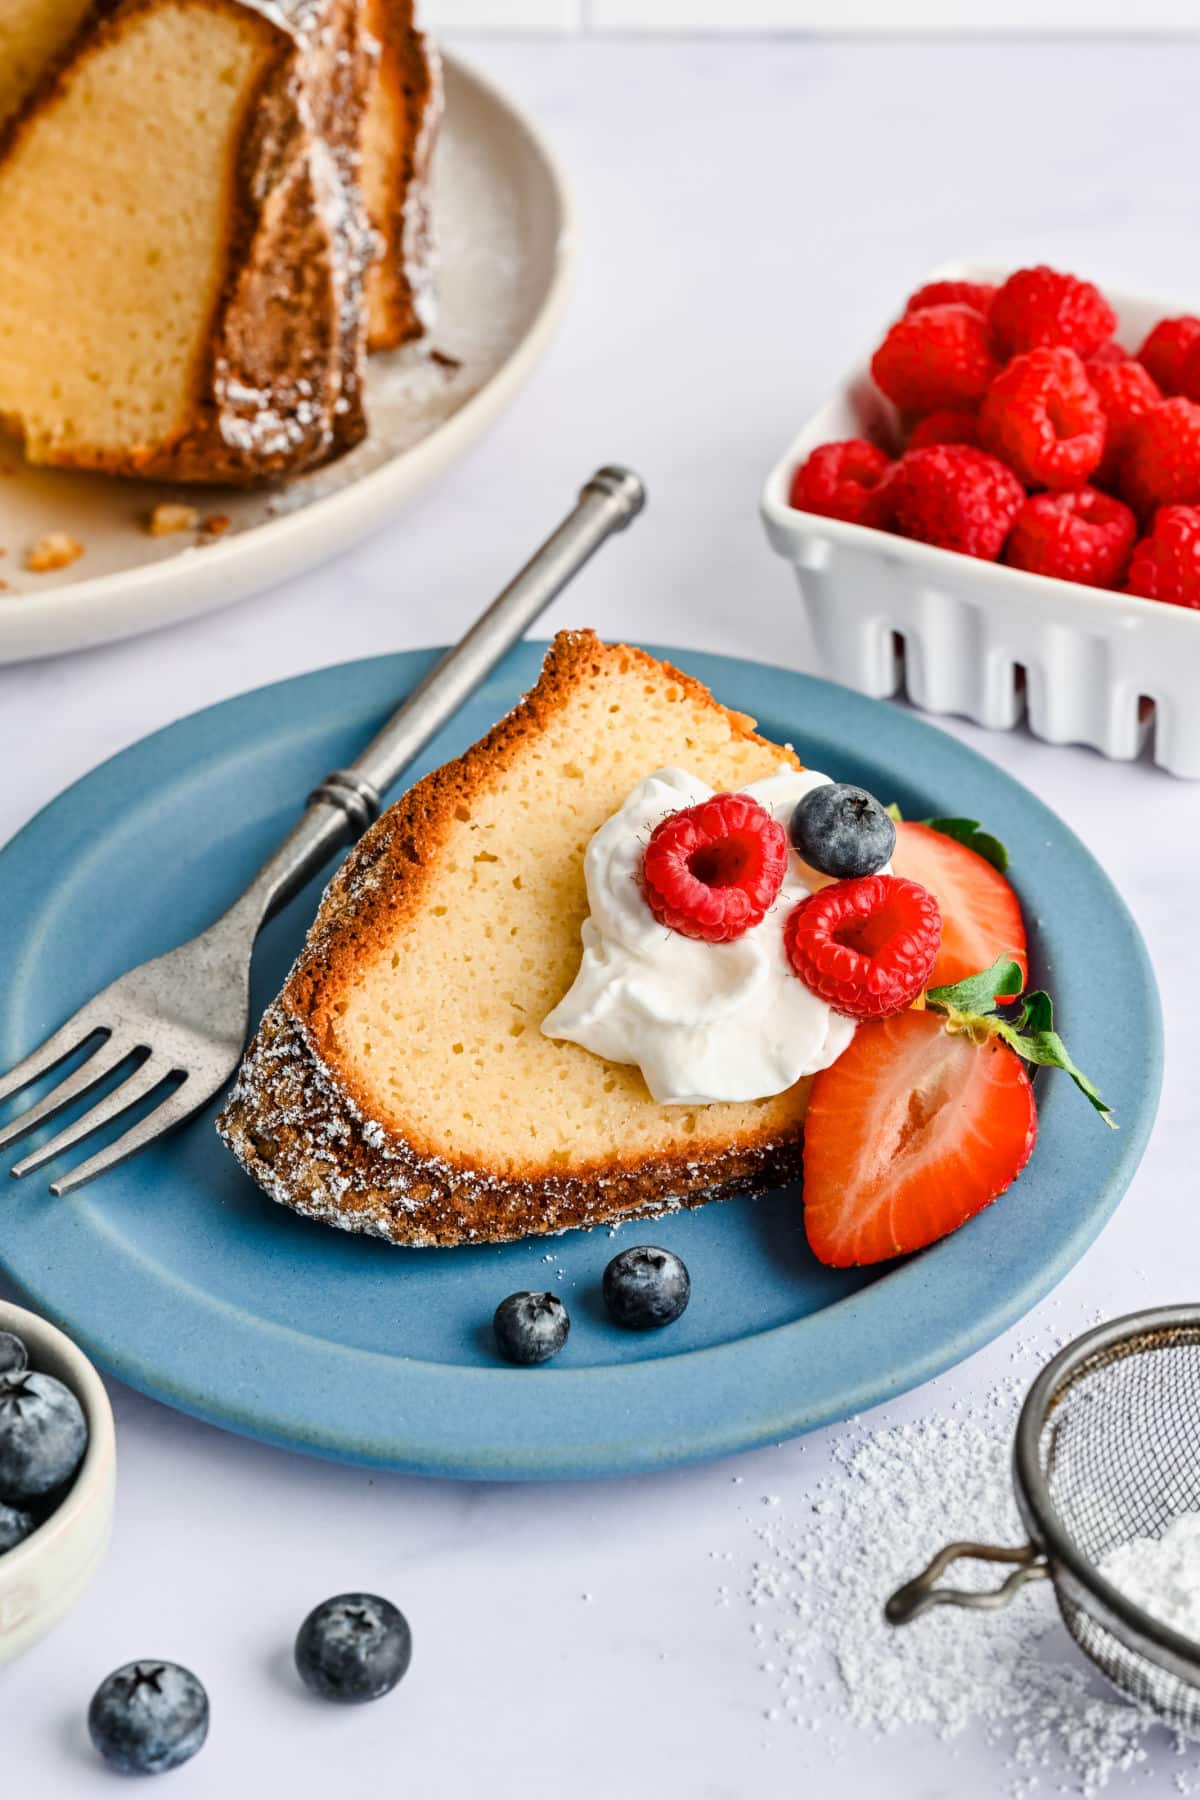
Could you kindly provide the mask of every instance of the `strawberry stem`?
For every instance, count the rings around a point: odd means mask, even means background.
[[[1055,1067],[1065,1071],[1109,1126],[1116,1129],[1116,1120],[1092,1083],[1075,1065],[1053,1025],[1053,1008],[1049,995],[1040,990],[1021,996],[1023,977],[1020,966],[1009,958],[1001,958],[989,969],[951,985],[928,990],[925,997],[927,1005],[946,1014],[948,1031],[967,1034],[978,1044],[997,1036],[1025,1061],[1037,1066]],[[1004,1017],[997,1013],[998,1004],[1010,1010],[1011,1016]]]

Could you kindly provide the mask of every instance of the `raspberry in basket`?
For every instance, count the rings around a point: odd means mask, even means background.
[[[991,384],[980,412],[980,442],[1002,460],[1029,486],[1070,487],[1084,483],[1101,462],[1105,437],[1105,415],[1079,356],[1069,348],[1059,346],[1034,349],[1015,356]]]
[[[905,314],[933,306],[947,304],[961,304],[969,306],[986,316],[998,290],[991,284],[949,279],[927,283],[914,292],[905,303]]]
[[[1006,357],[1041,347],[1065,346],[1086,357],[1113,336],[1117,323],[1116,315],[1095,285],[1043,265],[1016,271],[1000,288],[991,307],[989,321],[997,346]]]
[[[1132,359],[1131,353],[1126,350],[1114,339],[1110,339],[1084,359],[1089,371],[1095,366],[1116,365]]]
[[[1184,315],[1159,321],[1149,333],[1137,353],[1137,359],[1148,371],[1164,394],[1169,396],[1180,392],[1183,363],[1188,351],[1200,338],[1200,318]]]
[[[1156,515],[1152,532],[1135,546],[1125,585],[1125,592],[1200,610],[1200,508],[1178,505],[1162,508]]]
[[[1152,408],[1132,424],[1123,457],[1121,475],[1123,497],[1148,521],[1157,506],[1200,503],[1200,405],[1176,395]]]
[[[944,408],[928,414],[917,422],[909,436],[907,449],[917,449],[936,444],[957,444],[978,445],[978,414],[973,411]]]
[[[973,307],[950,303],[907,313],[891,327],[872,359],[871,372],[878,387],[902,411],[923,414],[939,408],[975,406],[983,396],[998,367],[991,348],[987,322]]]
[[[1105,446],[1102,458],[1093,478],[1098,486],[1118,489],[1122,458],[1134,421],[1160,402],[1163,396],[1153,378],[1140,362],[1123,357],[1117,361],[1091,359],[1087,365],[1088,378],[1100,401],[1106,420]]]
[[[1037,494],[1026,499],[1005,547],[1004,560],[1012,566],[1040,575],[1102,587],[1117,587],[1123,575],[1138,531],[1132,510],[1115,498],[1089,486]]]
[[[891,459],[879,448],[864,439],[852,439],[818,446],[794,473],[789,492],[789,505],[798,510],[852,522],[860,522],[870,494],[891,464]]]
[[[874,493],[864,522],[918,540],[988,560],[996,559],[1026,496],[1017,478],[999,460],[971,446],[942,444],[909,451],[894,465]]]
[[[1180,365],[1179,392],[1189,399],[1200,402],[1200,337],[1184,353]]]

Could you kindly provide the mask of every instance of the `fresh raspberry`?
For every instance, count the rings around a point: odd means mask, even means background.
[[[1152,531],[1135,546],[1124,588],[1125,592],[1200,610],[1200,508],[1176,505],[1164,507],[1156,514]]]
[[[778,895],[788,863],[788,842],[783,825],[746,794],[720,793],[696,805],[671,814],[653,830],[643,859],[646,898],[656,920],[682,935],[714,943],[730,941],[759,923]]]
[[[1090,486],[1032,495],[1021,509],[1004,550],[1004,561],[1029,572],[1100,587],[1114,587],[1121,581],[1137,532],[1136,518],[1128,506]]]
[[[923,448],[936,444],[953,444],[978,445],[978,418],[974,411],[944,408],[933,412],[918,421],[909,436],[907,448],[911,450]]]
[[[925,284],[913,293],[906,302],[904,310],[905,314],[943,304],[964,304],[986,316],[998,290],[995,285],[961,280],[942,280]]]
[[[1134,421],[1127,440],[1122,463],[1122,496],[1146,519],[1160,505],[1200,503],[1200,406],[1178,395],[1164,401]]]
[[[1166,396],[1180,393],[1183,361],[1188,351],[1200,338],[1200,318],[1188,315],[1160,320],[1152,329],[1136,354],[1136,359],[1146,368]]]
[[[852,522],[860,522],[870,494],[889,467],[891,459],[880,449],[863,439],[852,439],[818,446],[794,472],[789,492],[789,505],[799,510]]]
[[[1106,420],[1104,453],[1093,478],[1098,486],[1116,488],[1119,483],[1121,462],[1133,422],[1164,398],[1152,377],[1140,362],[1130,359],[1097,361],[1094,357],[1087,364],[1088,378],[1100,401]]]
[[[997,345],[1007,357],[1040,347],[1065,346],[1086,357],[1113,335],[1117,325],[1116,315],[1095,285],[1043,265],[1016,271],[1000,288],[988,317]]]
[[[1185,397],[1200,403],[1200,337],[1183,354],[1180,370],[1178,391]]]
[[[1000,461],[971,446],[943,444],[907,451],[875,491],[864,522],[907,537],[988,560],[996,559],[1025,497],[1020,483]]]
[[[941,408],[971,407],[980,401],[998,367],[991,349],[987,323],[982,314],[964,305],[949,303],[906,314],[891,327],[872,359],[871,373],[880,390],[902,410],[922,414]]]
[[[1104,449],[1105,421],[1102,407],[1079,357],[1070,349],[1061,346],[1038,348],[1015,356],[991,384],[980,412],[980,443],[1003,460],[1028,486],[1071,487],[1086,481],[1099,464]]]
[[[859,1019],[884,1019],[909,1007],[926,985],[940,947],[942,926],[939,907],[932,894],[918,883],[897,876],[873,875],[835,883],[799,902],[784,924],[784,946],[791,968],[810,990],[838,1012]]]
[[[1130,354],[1115,339],[1111,339],[1083,358],[1089,370],[1094,366],[1118,365],[1132,359]]]

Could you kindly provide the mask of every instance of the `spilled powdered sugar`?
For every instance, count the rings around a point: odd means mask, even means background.
[[[757,1545],[743,1593],[754,1652],[764,1679],[764,1714],[769,1730],[811,1729],[843,1756],[858,1743],[913,1729],[950,1741],[970,1732],[994,1747],[1004,1770],[995,1792],[1026,1796],[1033,1790],[1092,1796],[1129,1772],[1149,1773],[1148,1752],[1165,1750],[1174,1792],[1200,1794],[1200,1747],[1180,1739],[1118,1695],[1077,1650],[1060,1620],[1049,1581],[1032,1583],[1004,1610],[988,1613],[942,1607],[899,1629],[886,1624],[882,1608],[890,1592],[920,1571],[943,1544],[955,1538],[1016,1545],[1026,1541],[1013,1496],[1010,1461],[1013,1429],[1027,1386],[1043,1357],[1019,1351],[1020,1369],[975,1403],[958,1402],[947,1412],[867,1430],[853,1422],[832,1439],[829,1471],[812,1485],[799,1508],[768,1492],[747,1514]],[[1200,1517],[1176,1528],[1192,1538],[1124,1546],[1108,1559],[1106,1574],[1153,1612],[1156,1594],[1187,1631],[1200,1623]],[[959,1561],[945,1579],[959,1586],[994,1588],[1007,1571]],[[717,1591],[718,1606],[731,1606],[728,1580]]]

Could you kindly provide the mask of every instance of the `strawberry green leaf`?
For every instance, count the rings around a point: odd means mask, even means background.
[[[960,843],[980,856],[1004,875],[1009,865],[1009,856],[1006,846],[993,835],[981,829],[979,821],[963,818],[929,818],[922,822],[930,828]]]
[[[1052,1002],[1046,992],[1038,990],[1018,1000],[1023,978],[1019,964],[1001,957],[990,969],[951,985],[927,991],[926,1005],[946,1013],[949,1030],[968,1033],[979,1041],[996,1035],[1029,1064],[1063,1069],[1110,1127],[1117,1128],[1110,1110],[1090,1080],[1076,1067],[1054,1027]],[[1016,1003],[1010,1017],[997,1012],[997,1002],[1006,1007]]]
[[[891,803],[885,810],[894,823],[898,824],[903,822],[903,817],[900,807],[895,803]]]
[[[929,990],[926,996],[927,1004],[948,1013],[951,1017],[977,1018],[995,1013],[997,999],[1019,996],[1023,983],[1023,975],[1019,964],[1007,958],[1000,958],[987,970],[954,984]]]
[[[1053,1010],[1050,996],[1041,990],[1025,996],[1019,1017],[1011,1022],[999,1022],[997,1028],[998,1035],[1026,1061],[1034,1065],[1054,1067],[1064,1071],[1111,1127],[1117,1128],[1111,1111],[1089,1079],[1074,1064],[1061,1038],[1053,1028]]]

